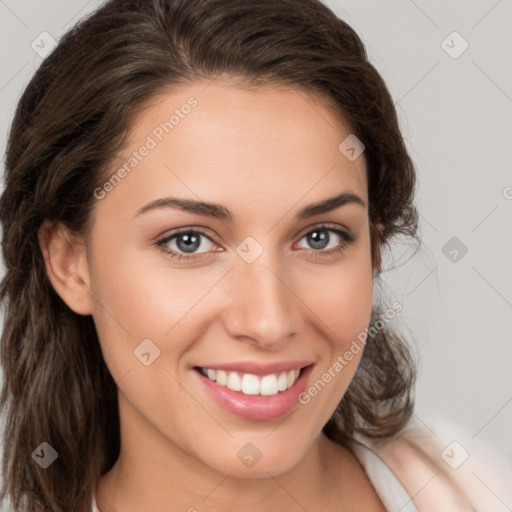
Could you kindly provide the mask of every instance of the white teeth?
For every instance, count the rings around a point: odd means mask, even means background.
[[[275,395],[293,386],[300,373],[299,369],[291,370],[287,372],[285,371],[278,374],[271,374],[260,377],[252,374],[241,374],[237,372],[230,372],[222,370],[217,370],[205,368],[201,368],[201,373],[211,380],[224,387],[236,391],[249,395],[261,395],[266,396]]]
[[[287,379],[287,374],[286,372],[282,372],[279,376],[278,380],[277,381],[277,385],[278,391],[283,391],[287,389],[288,388]]]
[[[240,378],[239,375],[235,372],[230,372],[228,376],[227,385],[228,388],[234,391],[241,391],[242,387],[242,383]]]
[[[259,394],[260,390],[260,383],[258,378],[256,375],[248,374],[244,374],[242,380],[242,385],[241,389],[244,394],[255,395]]]
[[[294,370],[292,370],[288,372],[287,379],[287,383],[288,387],[291,387],[295,381],[295,374]]]
[[[264,376],[261,380],[260,387],[260,395],[274,395],[278,393],[277,378],[275,374],[271,375]]]
[[[217,370],[216,373],[216,380],[218,384],[222,386],[226,386],[227,384],[227,374],[226,372],[221,370]],[[210,379],[209,375],[208,376]]]

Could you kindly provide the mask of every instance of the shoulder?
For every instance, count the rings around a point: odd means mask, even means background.
[[[398,480],[419,512],[428,512],[432,511],[469,512],[510,512],[512,508],[512,465],[509,459],[499,454],[495,450],[454,423],[429,419],[429,426],[414,417],[400,433],[392,438],[375,440],[360,436],[354,444],[355,452],[359,451],[359,460],[365,459],[361,449],[361,445],[368,449],[386,466],[390,475]]]

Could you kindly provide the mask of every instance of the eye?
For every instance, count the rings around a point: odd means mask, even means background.
[[[355,241],[355,237],[352,233],[325,225],[321,225],[306,233],[301,239],[306,241],[306,243],[313,249],[309,251],[316,257],[321,255],[326,256],[338,254],[344,250]]]
[[[199,259],[204,257],[203,255],[211,251],[211,247],[215,245],[211,239],[203,231],[188,228],[178,231],[158,241],[156,245],[164,252],[173,258],[182,259]],[[205,249],[204,252],[195,252],[200,248]],[[205,239],[206,243],[202,240]]]

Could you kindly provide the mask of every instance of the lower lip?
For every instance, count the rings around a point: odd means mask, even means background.
[[[203,384],[214,399],[225,409],[229,412],[241,418],[253,420],[270,420],[278,418],[290,412],[298,403],[298,396],[305,390],[308,378],[311,372],[313,365],[311,365],[302,369],[300,374],[293,386],[283,392],[279,392],[275,395],[247,395],[219,385],[215,382],[210,380],[196,369],[193,370]]]

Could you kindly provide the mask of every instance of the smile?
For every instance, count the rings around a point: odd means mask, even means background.
[[[246,395],[257,395],[268,396],[275,395],[292,387],[299,376],[300,370],[294,369],[287,372],[285,371],[262,376],[258,376],[250,373],[241,373],[234,371],[217,370],[208,368],[200,368],[200,372],[210,380],[217,383],[219,385]]]
[[[199,381],[199,385],[214,402],[228,413],[249,420],[270,420],[279,418],[289,413],[299,405],[298,396],[305,389],[314,365],[311,360],[300,362],[285,362],[261,365],[250,362],[225,364],[219,364],[212,368],[208,366],[194,366],[193,373]]]

